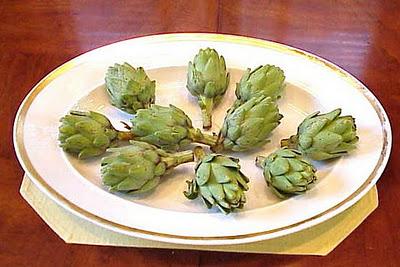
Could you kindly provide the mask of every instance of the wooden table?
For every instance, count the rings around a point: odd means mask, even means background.
[[[12,1],[3,0],[0,4],[0,130],[2,134],[0,149],[0,266],[60,266],[98,265],[155,266],[203,266],[207,265],[226,266],[273,266],[277,265],[304,266],[399,266],[400,238],[400,172],[398,168],[400,164],[400,45],[400,1],[168,1]],[[327,257],[260,255],[172,250],[120,248],[65,244],[39,217],[22,198],[18,192],[23,174],[15,156],[12,143],[12,124],[19,104],[35,83],[55,67],[80,54],[103,45],[134,37],[165,32],[214,32],[244,35],[280,42],[306,50],[326,58],[347,70],[366,84],[382,103],[390,117],[395,141],[390,162],[378,183],[380,207],[337,248]]]

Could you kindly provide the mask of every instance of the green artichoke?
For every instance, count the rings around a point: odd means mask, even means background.
[[[281,146],[286,146],[300,150],[304,155],[314,160],[325,160],[347,155],[349,151],[355,149],[359,138],[356,135],[356,127],[354,118],[351,116],[340,116],[341,112],[341,109],[337,109],[325,114],[314,113],[305,118],[298,128],[297,134],[281,141]]]
[[[226,116],[216,145],[212,146],[212,150],[217,152],[226,149],[234,151],[243,151],[260,146],[268,142],[267,137],[280,123],[280,120],[284,117],[279,112],[276,102],[272,98],[263,96],[258,96],[252,98],[243,104],[236,107],[232,107],[228,112]]]
[[[283,148],[271,154],[266,158],[259,155],[256,159],[256,165],[262,168],[264,177],[267,184],[277,196],[283,199],[294,195],[303,193],[308,189],[310,185],[316,181],[316,176],[315,174],[316,170],[313,165],[304,159],[299,151],[287,148]]]
[[[117,140],[126,139],[126,134],[120,133],[114,129],[109,120],[103,115],[92,111],[88,112],[72,111],[68,114],[60,119],[61,124],[59,128],[59,137],[60,145],[64,151],[77,155],[79,159],[83,159],[100,155],[106,151],[106,149],[114,145]]]
[[[155,81],[151,81],[142,67],[136,68],[136,69],[127,63],[122,64],[124,65],[116,64],[108,68],[105,79],[106,88],[110,98],[111,104],[118,108],[134,115],[138,109],[146,108],[155,102]]]
[[[219,103],[226,91],[229,83],[229,72],[227,74],[225,62],[223,56],[219,56],[215,49],[208,48],[206,49],[200,49],[198,54],[194,58],[193,63],[189,61],[187,79],[187,88],[193,96],[197,97],[199,105],[202,111],[203,121],[203,128],[209,129],[212,125],[211,114],[213,107]]]
[[[129,193],[141,193],[149,191],[156,187],[159,183],[160,179],[166,172],[179,165],[187,162],[191,162],[194,160],[192,151],[185,151],[172,154],[147,143],[134,141],[130,141],[131,145],[119,148],[112,148],[107,151],[112,152],[111,155],[102,159],[101,164],[101,173],[103,184],[110,187],[110,191],[119,191]]]
[[[246,201],[245,193],[248,189],[248,184],[249,180],[240,170],[239,160],[238,159],[217,154],[213,154],[205,155],[204,151],[198,147],[193,151],[198,162],[195,168],[195,177],[192,181],[187,181],[188,189],[183,194],[189,199],[195,199],[200,195],[205,204],[209,209],[215,204],[223,213],[227,214],[237,208],[242,208]]]
[[[236,90],[235,92],[238,99],[235,104],[237,106],[249,100],[253,97],[262,95],[276,99],[281,95],[283,89],[283,85],[285,78],[283,71],[278,67],[271,65],[263,65],[265,66],[260,66],[252,71],[250,68],[246,70],[241,79],[239,83],[237,83]]]
[[[215,145],[218,136],[203,133],[198,129],[193,128],[190,118],[180,109],[172,105],[168,107],[153,105],[147,109],[142,109],[138,111],[135,117],[131,119],[132,124],[131,131],[135,140],[142,141],[155,145],[169,151],[179,150],[181,148],[193,142],[201,143],[209,145]]]

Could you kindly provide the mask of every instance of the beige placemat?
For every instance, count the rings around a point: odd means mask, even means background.
[[[339,244],[357,227],[363,222],[370,213],[378,207],[378,197],[377,190],[375,186],[357,203],[342,213],[325,222],[308,229],[289,235],[269,240],[244,244],[219,246],[200,246],[184,245],[153,241],[129,236],[117,233],[96,225],[88,221],[82,219],[72,214],[57,204],[38,189],[31,181],[28,176],[25,175],[21,185],[20,192],[23,197],[39,215],[53,230],[58,235],[67,243],[98,245],[136,247],[166,248],[221,251],[260,253],[287,254],[318,255],[326,255],[330,252]]]

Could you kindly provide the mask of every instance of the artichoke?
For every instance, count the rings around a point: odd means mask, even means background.
[[[241,79],[239,83],[237,83],[236,90],[235,92],[238,99],[235,104],[237,106],[247,101],[253,97],[256,96],[262,95],[276,99],[281,95],[285,78],[283,71],[278,67],[271,65],[263,65],[265,66],[260,66],[252,71],[250,68],[246,70]]]
[[[197,146],[194,151],[195,157],[198,162],[195,168],[195,177],[192,181],[187,181],[188,189],[183,194],[189,199],[195,199],[200,195],[205,204],[209,209],[215,204],[223,213],[227,214],[237,208],[242,208],[246,201],[245,193],[248,189],[248,184],[249,180],[240,170],[239,160],[238,159],[217,154],[213,154],[205,155],[204,151]]]
[[[316,176],[315,174],[316,170],[313,165],[304,159],[299,151],[287,148],[283,148],[271,154],[266,158],[259,155],[256,159],[256,165],[262,168],[264,177],[267,184],[277,196],[283,199],[294,195],[303,193],[308,189],[310,185],[316,181]]]
[[[201,108],[203,120],[203,128],[209,129],[212,125],[211,116],[212,108],[219,103],[226,91],[229,83],[229,74],[226,70],[225,59],[221,56],[219,56],[215,49],[208,48],[206,49],[200,49],[198,54],[194,58],[193,63],[189,61],[187,79],[187,88],[193,96],[197,97],[199,106]]]
[[[127,138],[126,133],[120,133],[114,129],[109,120],[103,115],[92,111],[86,112],[74,111],[70,111],[70,113],[60,119],[61,124],[59,127],[59,137],[60,145],[64,151],[77,155],[79,159],[83,159],[100,155],[106,151],[106,149],[114,145],[117,140],[122,140]]]
[[[151,81],[142,67],[136,68],[136,69],[127,63],[121,64],[116,64],[108,68],[105,79],[106,88],[112,105],[128,113],[135,114],[138,109],[146,108],[155,102],[155,81]]]
[[[351,116],[340,116],[341,112],[341,109],[337,109],[325,114],[314,113],[305,118],[303,122],[298,126],[297,134],[281,141],[281,146],[286,146],[300,150],[304,155],[314,160],[325,160],[347,155],[349,151],[355,149],[359,138],[356,135],[356,127],[354,118]]]
[[[193,142],[201,143],[209,145],[215,145],[218,136],[203,133],[198,129],[193,128],[190,118],[180,109],[172,105],[168,107],[153,105],[147,109],[142,109],[138,111],[135,117],[131,119],[132,124],[131,131],[135,140],[142,141],[155,145],[169,151],[179,150],[181,148]]]
[[[226,149],[236,151],[241,151],[248,150],[255,147],[258,147],[268,142],[267,137],[280,123],[280,119],[284,117],[279,112],[276,102],[272,98],[263,96],[256,96],[241,105],[232,107],[228,112],[226,116],[216,145],[212,146],[212,150],[217,152]]]
[[[184,163],[193,161],[193,151],[185,151],[173,154],[165,152],[165,151],[149,144],[142,142],[134,141],[130,141],[131,145],[119,148],[112,148],[107,151],[112,152],[111,155],[102,159],[101,164],[101,173],[103,184],[110,187],[110,191],[119,191],[127,193],[141,193],[149,191],[156,187],[159,183],[160,177],[173,168]]]

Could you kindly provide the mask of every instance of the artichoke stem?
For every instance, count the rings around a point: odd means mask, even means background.
[[[203,133],[198,129],[197,129],[191,128],[193,129],[189,129],[189,138],[194,141],[192,142],[204,144],[209,146],[213,146],[217,144],[218,138],[218,136],[214,134],[211,134]]]
[[[197,162],[199,161],[206,155],[202,147],[198,146],[196,146],[193,150],[194,156]]]
[[[216,152],[214,153],[218,153],[224,150],[224,148],[223,144],[219,143],[215,145],[210,147],[211,151]]]
[[[134,136],[130,131],[119,131],[117,135],[117,139],[122,141],[126,141],[131,140],[135,137]]]
[[[213,98],[204,97],[199,100],[202,113],[203,128],[206,129],[207,129],[211,128],[212,124],[212,115],[211,115],[214,103],[214,102]]]
[[[262,168],[263,166],[264,161],[266,160],[266,157],[262,156],[257,156],[255,162],[256,166]]]
[[[169,169],[177,166],[181,164],[194,161],[194,155],[193,151],[184,151],[182,152],[178,152],[171,155],[171,157],[168,157],[164,159],[164,161],[167,165],[166,168]]]
[[[208,129],[211,128],[212,124],[212,120],[211,113],[209,112],[205,109],[202,110],[202,115],[203,127],[204,129]]]
[[[296,149],[297,147],[297,135],[294,135],[289,138],[287,139],[282,139],[280,143],[281,147],[287,147],[292,149]]]

